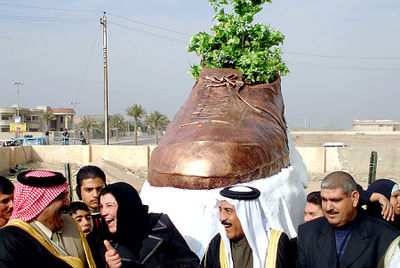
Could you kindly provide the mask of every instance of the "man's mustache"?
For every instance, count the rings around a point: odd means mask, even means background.
[[[332,210],[326,211],[326,214],[330,215],[337,214],[338,214],[338,211],[337,211],[333,209]]]
[[[227,221],[224,221],[220,223],[225,227],[228,227],[232,226],[232,223],[231,223]]]

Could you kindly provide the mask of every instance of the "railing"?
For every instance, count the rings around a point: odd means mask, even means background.
[[[66,139],[62,137],[43,137],[43,145],[80,145],[82,144],[80,139],[78,138],[70,138]]]
[[[78,138],[71,138],[67,139],[60,137],[40,137],[36,138],[32,137],[26,137],[22,138],[16,139],[11,142],[11,144],[7,144],[6,146],[21,146],[42,145],[81,145],[82,143],[80,139]]]

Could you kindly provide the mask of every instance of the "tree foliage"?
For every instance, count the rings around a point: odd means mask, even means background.
[[[97,128],[98,126],[98,125],[94,119],[92,117],[88,116],[85,116],[81,118],[81,120],[80,127],[86,130],[87,136],[87,140],[89,145],[90,143],[90,130],[93,130]]]
[[[126,109],[126,112],[128,116],[133,117],[134,121],[134,145],[137,145],[137,135],[138,125],[139,119],[144,117],[146,114],[146,112],[142,105],[134,104]]]
[[[161,128],[166,127],[169,123],[169,121],[166,115],[163,114],[158,111],[152,111],[151,114],[146,117],[146,122],[151,125],[153,126],[155,133],[155,139],[157,145],[158,143],[158,130]]]
[[[123,126],[123,124],[125,120],[122,114],[121,113],[117,113],[113,115],[112,115],[110,119],[110,123],[111,127],[114,127],[118,129],[119,130],[121,130]]]
[[[262,10],[262,5],[266,2],[272,2],[269,0],[208,0],[216,13],[213,19],[216,23],[211,29],[212,34],[203,32],[193,35],[187,48],[188,52],[193,52],[202,57],[202,61],[200,65],[192,65],[190,72],[196,80],[202,67],[213,68],[230,68],[242,70],[244,79],[254,84],[261,83],[273,82],[277,79],[277,74],[286,75],[289,71],[286,65],[282,60],[281,56],[282,52],[280,46],[283,42],[284,36],[281,32],[274,30],[269,26],[261,24],[253,24],[254,16]],[[229,4],[234,13],[227,13],[223,7]]]
[[[122,130],[122,129],[124,125],[124,120],[125,120],[122,114],[121,113],[117,113],[113,115],[112,115],[110,119],[111,128],[112,127],[113,127],[117,129],[117,131],[116,138],[118,142],[119,136],[119,131]]]
[[[46,131],[50,130],[49,129],[49,122],[50,122],[56,119],[56,116],[50,111],[44,111],[40,114],[39,118],[44,121],[45,121],[46,127]]]

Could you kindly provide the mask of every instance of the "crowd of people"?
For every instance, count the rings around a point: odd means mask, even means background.
[[[191,250],[183,237],[166,214],[149,212],[148,207],[142,202],[136,189],[129,184],[122,182],[107,184],[106,175],[99,167],[89,165],[81,168],[76,175],[76,193],[80,201],[71,202],[68,198],[68,185],[62,173],[40,170],[25,171],[18,174],[16,185],[0,175],[0,263],[0,267],[193,267],[223,268],[272,267],[400,267],[400,188],[395,182],[385,179],[376,180],[364,191],[349,174],[340,170],[329,174],[322,180],[320,191],[312,192],[307,196],[304,212],[304,223],[298,227],[298,236],[290,239],[285,233],[270,226],[261,204],[259,189],[243,185],[229,186],[220,191],[216,200],[219,204],[219,233],[212,238],[204,255],[199,257]]]

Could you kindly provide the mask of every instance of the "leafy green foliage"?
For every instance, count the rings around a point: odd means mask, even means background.
[[[137,145],[137,139],[138,125],[139,119],[144,117],[146,114],[146,112],[142,105],[134,104],[126,109],[126,111],[127,115],[134,118],[134,144]]]
[[[271,0],[209,0],[216,14],[213,19],[217,23],[211,28],[212,34],[200,32],[192,37],[187,48],[188,52],[193,52],[202,57],[202,61],[200,65],[192,65],[190,72],[196,80],[202,67],[213,68],[230,68],[242,70],[244,79],[254,84],[261,83],[273,82],[277,79],[277,74],[286,75],[289,71],[286,65],[282,60],[281,56],[282,52],[279,46],[283,43],[284,35],[268,26],[260,24],[252,24],[255,15],[262,10],[262,5],[266,2],[271,2]],[[222,6],[232,4],[233,14],[226,13]]]
[[[56,117],[51,111],[43,111],[39,116],[40,120],[41,120],[45,121],[46,125],[46,131],[50,130],[49,129],[49,123],[57,118]]]
[[[155,135],[155,141],[157,145],[158,143],[158,129],[165,127],[169,124],[170,121],[168,120],[167,116],[158,111],[154,111],[149,114],[151,115],[146,116],[146,122],[154,127]]]
[[[118,130],[122,130],[123,124],[125,119],[124,118],[122,114],[121,113],[117,113],[113,115],[112,115],[110,119],[110,122],[111,126],[117,128]]]
[[[81,118],[80,126],[81,128],[86,130],[87,136],[87,141],[89,145],[90,143],[90,130],[94,130],[98,128],[98,125],[94,118],[93,118],[89,116],[85,116]]]

